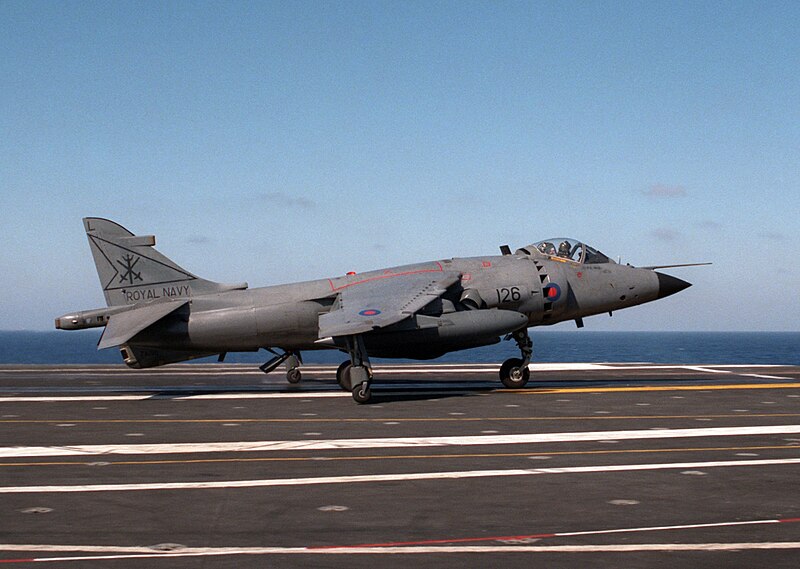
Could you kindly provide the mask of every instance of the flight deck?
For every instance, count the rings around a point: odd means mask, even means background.
[[[359,406],[335,383],[336,366],[303,365],[303,382],[290,386],[281,374],[264,375],[255,366],[238,364],[182,364],[141,371],[120,365],[0,366],[0,563],[23,566],[43,562],[53,567],[405,567],[409,566],[598,567],[752,566],[797,567],[800,556],[800,367],[636,364],[533,364],[527,388],[510,390],[499,384],[497,364],[376,364],[372,402]]]

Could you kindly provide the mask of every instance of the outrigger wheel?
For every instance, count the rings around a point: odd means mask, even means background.
[[[286,359],[287,370],[286,377],[287,381],[291,384],[296,384],[300,382],[302,378],[302,374],[299,367],[302,363],[302,359],[299,352],[285,352],[289,355]]]
[[[296,384],[300,382],[302,378],[302,374],[299,368],[294,368],[287,371],[286,377],[287,381],[291,384]]]

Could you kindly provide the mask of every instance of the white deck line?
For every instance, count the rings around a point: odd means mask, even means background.
[[[338,484],[400,482],[405,481],[467,479],[495,477],[642,471],[686,469],[791,465],[800,464],[800,458],[788,458],[786,459],[770,459],[644,464],[634,464],[525,469],[454,471],[315,477],[244,480],[233,480],[194,482],[168,482],[82,485],[20,486],[0,487],[0,494],[80,493],[93,492],[228,489],[299,486]]]
[[[297,451],[439,447],[553,443],[619,440],[636,440],[721,437],[728,436],[754,436],[796,434],[800,433],[800,425],[770,425],[766,426],[628,430],[465,436],[369,438],[259,441],[170,443],[100,445],[28,446],[0,447],[0,458],[13,458],[57,456],[135,455],[153,455],[197,453]]]

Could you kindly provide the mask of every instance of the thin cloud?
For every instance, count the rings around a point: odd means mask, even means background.
[[[715,221],[711,220],[703,220],[698,225],[701,229],[705,229],[714,230],[719,229],[723,226],[721,224]]]
[[[642,190],[642,194],[648,197],[655,198],[680,198],[688,196],[685,188],[681,186],[669,186],[661,184],[656,184],[645,190]]]
[[[681,234],[677,231],[671,228],[665,227],[656,228],[651,231],[650,235],[656,239],[667,242],[671,242],[675,241],[680,238]]]
[[[209,237],[204,235],[192,235],[187,238],[187,242],[191,244],[206,244],[211,241]]]
[[[775,241],[782,241],[786,239],[785,235],[779,232],[774,232],[770,231],[768,232],[764,232],[758,233],[759,237]]]
[[[272,192],[260,194],[260,198],[271,203],[271,204],[293,209],[311,210],[316,208],[317,205],[314,201],[302,196],[294,196],[281,192]]]

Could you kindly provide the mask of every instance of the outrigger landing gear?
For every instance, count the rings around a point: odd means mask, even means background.
[[[337,371],[337,379],[341,387],[350,390],[355,401],[360,404],[368,403],[371,398],[371,391],[370,386],[373,374],[361,334],[346,338],[347,349],[350,356],[350,362],[343,362]]]
[[[303,377],[299,368],[302,363],[300,352],[290,352],[290,356],[286,360],[286,368],[287,370],[286,375],[287,381],[291,384],[296,384],[300,382]]]
[[[286,351],[280,354],[269,348],[265,349],[276,356],[258,367],[265,375],[273,371],[285,361],[287,370],[286,377],[288,382],[295,385],[301,381],[302,375],[299,368],[302,363],[301,356],[299,352]]]
[[[500,379],[504,386],[510,389],[516,389],[524,387],[528,382],[530,375],[530,371],[528,366],[531,360],[533,351],[533,343],[528,334],[527,328],[523,328],[514,332],[510,335],[516,342],[522,354],[522,359],[518,358],[510,358],[503,363],[500,370]]]

